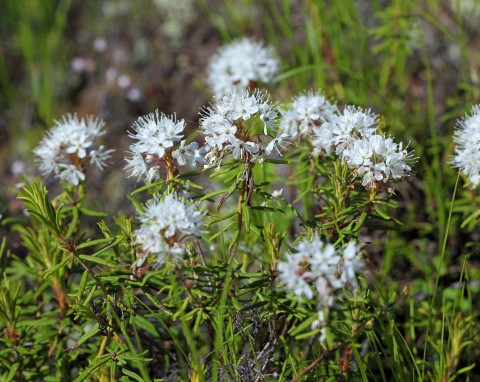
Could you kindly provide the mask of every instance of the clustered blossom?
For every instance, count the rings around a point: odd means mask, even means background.
[[[285,284],[285,288],[292,291],[296,296],[311,299],[315,296],[314,290],[315,290],[320,307],[327,307],[332,305],[333,301],[333,293],[337,290],[350,285],[355,288],[357,287],[356,272],[363,267],[363,261],[357,257],[357,244],[352,240],[342,252],[337,251],[332,244],[322,242],[317,233],[311,242],[304,240],[292,248],[296,251],[286,255],[286,260],[278,262],[279,280]]]
[[[310,92],[298,96],[294,98],[290,109],[282,111],[282,117],[280,125],[284,132],[294,139],[298,137],[312,137],[315,130],[321,126],[325,119],[326,115],[334,113],[337,111],[337,107],[326,99],[326,97],[320,92],[314,92],[310,91]]]
[[[288,139],[288,135],[281,131],[276,132],[276,125],[278,117],[278,113],[275,106],[270,103],[267,94],[257,91],[252,94],[247,91],[238,92],[234,91],[226,94],[213,105],[204,110],[200,125],[205,137],[206,145],[205,168],[219,166],[227,153],[237,160],[261,162],[265,157],[274,151],[279,155]]]
[[[362,177],[362,185],[369,189],[375,188],[379,182],[385,183],[388,181],[398,180],[411,174],[412,170],[405,160],[413,155],[404,148],[402,143],[396,144],[392,138],[386,138],[380,135],[376,134],[366,138],[355,140],[348,148],[343,151],[342,156],[350,166],[354,168],[357,175]]]
[[[166,255],[178,256],[185,252],[185,239],[192,236],[201,236],[204,216],[204,212],[198,210],[197,206],[192,203],[188,204],[173,194],[168,194],[162,199],[159,197],[155,197],[147,202],[143,211],[139,213],[139,219],[142,223],[139,229],[134,232],[135,242],[141,249],[137,254],[137,259],[136,266],[141,266],[149,254],[156,254],[157,258],[155,262],[157,266],[162,264]]]
[[[378,132],[378,117],[372,111],[353,106],[347,106],[341,111],[324,97],[321,92],[310,92],[294,98],[291,109],[282,112],[282,118],[280,124],[282,131],[293,139],[309,139],[313,148],[313,154],[325,153],[329,155],[333,153],[346,161],[357,177],[361,178],[363,186],[369,189],[374,189],[381,183],[398,180],[411,174],[412,170],[407,162],[413,155],[401,144],[394,143],[392,138],[386,138]]]
[[[255,88],[257,83],[262,83],[267,84],[271,82],[279,71],[279,62],[272,48],[266,46],[262,43],[253,41],[247,38],[234,41],[221,48],[213,57],[209,63],[207,77],[207,82],[216,97],[220,97],[223,93],[234,90],[244,90],[248,88]]]
[[[141,117],[133,124],[135,132],[128,135],[137,142],[130,145],[130,157],[126,158],[127,164],[125,167],[130,176],[141,178],[149,182],[159,177],[159,169],[162,167],[172,171],[175,165],[195,167],[196,162],[203,162],[203,151],[198,149],[198,145],[195,141],[187,144],[182,133],[185,128],[185,124],[184,120],[177,121],[175,116],[169,117],[157,111]]]
[[[358,285],[356,277],[357,271],[364,267],[364,262],[358,257],[358,247],[355,241],[351,241],[341,252],[337,251],[332,244],[323,242],[316,233],[312,242],[302,241],[296,246],[292,246],[295,252],[286,255],[286,260],[278,263],[279,278],[286,288],[294,293],[297,297],[311,299],[316,295],[318,306],[318,317],[312,324],[312,329],[320,329],[319,342],[326,342],[326,315],[334,300],[334,295],[336,291],[349,285],[356,289]]]
[[[87,161],[100,169],[104,169],[107,159],[110,157],[113,150],[106,150],[103,145],[97,146],[95,140],[105,134],[104,126],[104,122],[100,119],[90,116],[83,118],[79,118],[75,115],[67,114],[60,120],[55,122],[55,126],[49,130],[38,146],[34,151],[41,172],[45,175],[53,174],[67,184],[73,186],[77,186],[85,180],[85,164]]]
[[[356,140],[370,137],[377,132],[378,117],[369,110],[364,110],[361,108],[353,106],[346,106],[341,113],[336,111],[324,114],[322,124],[314,129],[314,133],[315,137],[312,143],[317,151],[324,151],[329,155],[333,150],[337,155],[341,155],[345,149],[349,148]]]
[[[460,170],[461,174],[465,176],[474,188],[478,186],[480,182],[480,105],[477,105],[472,108],[471,114],[465,118],[458,121],[454,134],[455,152],[451,160],[452,165]]]

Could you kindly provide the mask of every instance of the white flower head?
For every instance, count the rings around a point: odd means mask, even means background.
[[[138,141],[130,146],[130,150],[135,153],[146,154],[160,158],[165,154],[165,150],[173,146],[175,142],[181,141],[183,137],[182,133],[185,127],[185,123],[183,120],[177,121],[175,116],[170,117],[156,111],[145,116],[141,116],[134,122],[133,127],[135,132],[128,135],[133,139]]]
[[[455,151],[451,161],[453,167],[458,168],[463,176],[465,176],[471,184],[472,188],[477,187],[480,183],[480,105],[475,105],[472,109],[471,113],[464,118],[457,121],[457,124],[454,133]]]
[[[299,297],[304,296],[308,298],[313,298],[313,292],[310,285],[315,284],[318,298],[321,305],[328,305],[332,302],[329,297],[332,290],[334,290],[342,286],[341,280],[337,276],[338,266],[340,262],[341,258],[332,245],[323,243],[318,234],[316,234],[311,242],[304,240],[297,245],[292,247],[296,252],[292,254],[287,255],[287,262],[278,262],[279,277],[293,293]]]
[[[257,83],[267,84],[272,82],[279,70],[279,61],[272,48],[266,46],[262,43],[251,40],[246,37],[240,40],[236,40],[222,47],[212,58],[208,66],[207,73],[207,82],[216,97],[219,97],[226,92],[234,89],[243,90],[255,87]]]
[[[367,138],[363,138],[351,141],[348,148],[342,152],[342,156],[351,167],[354,168],[358,176],[362,177],[362,185],[369,189],[377,187],[379,183],[385,183],[407,177],[413,173],[408,161],[413,154],[403,147],[402,143],[398,144],[394,142],[392,138],[386,138],[381,135],[375,134]]]
[[[143,257],[145,252],[157,254],[158,258],[164,259],[165,254],[176,256],[184,252],[185,241],[189,237],[202,235],[203,220],[205,213],[199,210],[197,205],[193,203],[188,203],[173,194],[168,194],[162,199],[159,197],[155,197],[147,202],[143,211],[139,213],[139,219],[142,223],[139,229],[134,232],[135,238],[135,243],[141,247]]]
[[[336,105],[329,102],[326,98],[320,91],[314,92],[310,91],[310,92],[298,96],[294,98],[290,109],[282,112],[281,129],[293,138],[299,137],[308,137],[312,136],[314,132],[314,128],[318,128],[322,124],[325,117],[328,114],[334,113],[338,111]]]
[[[245,90],[240,92],[234,91],[226,93],[211,106],[204,109],[199,123],[205,137],[205,149],[208,153],[205,157],[205,168],[221,165],[224,158],[224,154],[228,153],[238,160],[261,162],[264,158],[264,153],[268,154],[274,149],[278,151],[283,148],[282,141],[286,139],[286,135],[277,134],[276,141],[268,146],[268,142],[273,139],[270,132],[275,132],[278,115],[275,105],[271,104],[267,93],[259,91],[251,93]]]
[[[332,244],[324,243],[316,233],[312,241],[304,240],[292,247],[296,253],[286,255],[286,261],[279,261],[278,265],[279,277],[280,281],[285,284],[285,288],[292,291],[296,296],[300,297],[313,298],[315,289],[319,306],[322,308],[331,306],[333,302],[334,292],[344,287],[349,284],[355,288],[357,284],[355,276],[356,271],[363,267],[363,263],[357,256],[357,249],[356,242],[350,242],[344,250],[336,250]]]
[[[102,170],[105,166],[106,162],[110,157],[113,150],[106,150],[103,145],[97,147],[96,142],[98,138],[105,134],[104,126],[104,122],[100,119],[90,116],[83,118],[78,118],[75,114],[66,114],[61,120],[55,121],[55,126],[49,130],[38,146],[34,151],[39,168],[44,175],[48,175],[52,173],[67,184],[76,186],[85,180],[84,165],[88,162]]]
[[[356,140],[362,138],[367,138],[376,133],[377,130],[378,118],[371,110],[365,110],[361,108],[353,106],[346,106],[342,113],[332,112],[324,114],[324,120],[320,127],[314,127],[314,132],[315,138],[312,142],[317,151],[324,151],[329,155],[333,150],[338,155],[342,155],[343,151],[349,147]]]
[[[308,299],[312,299],[314,295],[312,288],[304,275],[306,271],[304,267],[306,265],[305,260],[302,255],[296,254],[286,254],[286,261],[280,261],[277,266],[279,274],[279,280],[285,284],[285,288],[292,291],[296,296],[301,297],[305,296]]]
[[[129,157],[126,157],[126,164],[125,169],[129,175],[150,182],[159,177],[159,168],[171,165],[173,161],[180,166],[186,166],[195,167],[195,163],[203,161],[203,157],[198,149],[198,144],[194,142],[187,144],[183,137],[183,132],[185,128],[185,120],[177,120],[175,115],[169,116],[157,111],[138,118],[133,125],[134,133],[129,133],[129,137],[137,141],[130,145]]]

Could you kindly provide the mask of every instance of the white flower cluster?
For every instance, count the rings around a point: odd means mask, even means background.
[[[282,117],[280,125],[283,130],[293,139],[300,137],[311,137],[314,135],[314,131],[320,127],[324,121],[326,115],[337,112],[337,107],[328,101],[324,95],[320,92],[311,92],[294,97],[290,110],[282,111]]]
[[[130,133],[129,136],[138,141],[130,145],[130,157],[126,158],[127,164],[125,167],[130,176],[143,177],[148,183],[159,177],[158,171],[160,167],[165,167],[174,165],[195,167],[196,162],[203,162],[202,150],[198,150],[198,145],[195,141],[187,145],[182,133],[185,128],[185,124],[184,120],[177,121],[175,116],[169,117],[157,111],[141,117],[132,125],[136,133]]]
[[[460,169],[461,174],[467,177],[473,188],[477,187],[480,183],[480,105],[477,105],[472,108],[471,114],[465,118],[458,121],[454,134],[455,150],[454,156],[452,157],[451,162],[454,167]]]
[[[247,38],[234,41],[221,48],[213,57],[210,62],[207,71],[207,82],[216,97],[220,97],[223,94],[234,89],[239,90],[244,90],[248,88],[255,88],[257,83],[262,83],[267,84],[271,82],[279,71],[279,62],[272,48],[268,47],[261,43],[253,41]]]
[[[325,151],[328,155],[334,150],[335,154],[341,155],[345,149],[349,148],[356,140],[360,139],[367,138],[376,133],[378,120],[376,115],[369,110],[364,110],[354,106],[346,106],[342,113],[334,112],[324,114],[324,120],[322,124],[314,129],[315,138],[312,143],[317,151]]]
[[[95,142],[97,138],[105,134],[104,126],[104,122],[100,119],[90,116],[83,118],[79,118],[75,115],[67,114],[60,120],[55,122],[55,126],[49,130],[38,146],[34,151],[41,172],[45,175],[53,174],[69,185],[76,186],[85,180],[84,166],[86,161],[102,170],[107,160],[111,155],[114,150],[106,150],[103,145],[96,146]]]
[[[412,172],[411,167],[407,164],[406,159],[412,157],[411,153],[404,149],[402,143],[398,144],[393,142],[392,138],[386,138],[380,135],[376,134],[366,138],[355,140],[348,148],[343,151],[342,156],[351,167],[355,168],[356,173],[362,177],[362,185],[369,189],[376,187],[377,183],[381,182],[385,183],[390,180],[397,180],[407,176]]]
[[[279,155],[284,143],[288,138],[287,134],[281,132],[272,137],[268,130],[275,132],[278,113],[276,109],[269,101],[267,94],[257,91],[252,94],[247,91],[238,92],[234,91],[226,94],[211,107],[205,108],[200,124],[205,136],[207,154],[205,156],[205,168],[217,166],[221,164],[226,153],[230,153],[235,159],[246,161],[250,160],[260,162],[264,159],[265,154],[269,154],[275,150]]]
[[[326,307],[331,306],[333,302],[333,292],[350,284],[353,288],[357,288],[356,272],[363,267],[363,261],[358,258],[356,242],[351,241],[341,253],[336,250],[332,244],[324,243],[316,233],[312,242],[303,241],[292,248],[297,252],[286,255],[286,261],[282,261],[278,263],[279,278],[285,285],[286,289],[291,290],[296,296],[310,299],[314,298],[314,288],[317,292],[317,297],[320,307]]]
[[[183,240],[188,236],[201,236],[204,216],[204,212],[198,210],[196,204],[187,204],[176,196],[172,194],[168,194],[162,199],[158,197],[151,199],[146,203],[144,211],[139,213],[139,218],[142,224],[140,228],[134,232],[135,239],[135,243],[140,246],[142,250],[137,255],[137,260],[136,265],[141,266],[148,255],[152,253],[157,255],[156,265],[161,265],[166,255],[181,255],[184,251],[184,244]]]
[[[412,153],[403,148],[402,144],[394,143],[392,138],[386,138],[377,131],[378,117],[369,110],[353,106],[346,106],[341,112],[319,92],[311,92],[294,98],[291,109],[282,113],[281,127],[291,138],[310,138],[313,146],[313,152],[317,154],[323,152],[327,154],[333,153],[343,158],[354,171],[356,176],[361,177],[363,186],[369,189],[373,189],[381,182],[385,183],[392,180],[397,180],[411,174],[412,170],[406,161],[412,157]]]

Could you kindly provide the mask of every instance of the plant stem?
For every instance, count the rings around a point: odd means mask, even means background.
[[[238,243],[240,238],[243,225],[243,218],[242,205],[244,201],[244,196],[246,188],[246,184],[247,180],[245,179],[242,183],[242,184],[238,201],[237,208],[237,226],[238,234],[235,240],[235,242],[232,246],[230,252],[229,258],[228,260],[228,264],[230,264],[236,252],[237,246],[238,248]]]

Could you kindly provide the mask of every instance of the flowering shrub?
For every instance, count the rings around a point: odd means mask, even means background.
[[[43,185],[28,185],[21,196],[30,215],[40,223],[35,234],[18,227],[25,240],[53,237],[59,246],[50,259],[40,252],[43,264],[57,264],[44,272],[55,280],[65,310],[68,303],[77,319],[94,324],[83,337],[70,331],[78,346],[98,336],[112,345],[110,339],[125,338],[113,347],[115,354],[127,354],[137,366],[142,379],[149,375],[146,361],[137,350],[143,340],[138,336],[135,345],[128,338],[136,331],[145,331],[155,338],[162,338],[157,323],[167,319],[172,328],[178,324],[185,330],[190,321],[197,327],[213,328],[210,334],[215,358],[220,357],[224,314],[247,310],[261,317],[255,325],[270,329],[265,340],[273,349],[279,347],[278,336],[300,320],[310,324],[311,334],[320,348],[337,339],[330,327],[329,317],[334,312],[352,308],[336,299],[347,293],[359,293],[357,277],[365,271],[365,263],[358,249],[362,239],[357,232],[389,194],[378,197],[383,189],[413,172],[407,162],[411,156],[402,146],[376,132],[376,115],[348,105],[342,114],[317,91],[295,98],[291,106],[279,108],[264,91],[233,90],[219,97],[201,112],[199,127],[205,142],[185,136],[185,122],[158,112],[138,118],[128,136],[134,141],[126,155],[125,172],[145,184],[129,195],[137,211],[137,216],[116,218],[117,232],[111,230],[104,221],[98,222],[104,238],[84,238],[78,235],[83,216],[102,216],[100,212],[90,210],[83,205],[85,198],[68,190],[69,185],[84,185],[83,163],[87,158],[102,169],[112,150],[94,149],[93,138],[105,133],[102,123],[92,117],[82,120],[68,115],[50,131],[35,151],[43,174],[53,172],[68,191],[52,204]],[[309,175],[316,186],[308,191],[317,208],[328,208],[330,203],[323,198],[336,185],[341,188],[330,196],[340,208],[334,225],[329,224],[329,215],[315,213],[312,221],[279,192],[270,189],[269,180],[260,171],[274,173],[277,166],[302,167],[313,165],[316,170]],[[202,187],[187,178],[190,171],[201,166],[227,187],[205,193]],[[85,281],[74,296],[67,296],[61,287],[66,263]],[[205,369],[197,358],[191,365],[194,375],[211,374],[213,379],[236,373],[226,365],[221,369],[215,361]],[[292,226],[297,219],[304,226],[283,245],[287,226]],[[245,323],[237,322],[231,330],[232,339],[245,337]],[[342,216],[350,198],[355,198],[356,211]],[[303,311],[287,315],[290,304],[305,304]],[[264,360],[264,372],[274,372],[279,364]],[[294,212],[279,224],[278,217],[286,211]],[[343,173],[343,183],[337,185],[335,177],[339,170]],[[113,293],[107,286],[116,282],[121,291]],[[190,333],[186,338],[192,352],[194,345]],[[72,166],[72,175],[64,175],[66,166]],[[182,341],[178,334],[169,333],[177,341]],[[237,199],[233,209],[227,201]],[[279,323],[271,327],[267,323],[272,320]],[[62,210],[60,202],[71,206]],[[269,257],[261,256],[264,251],[269,251]],[[84,267],[83,274],[74,264]],[[284,344],[281,353],[291,346]],[[101,266],[97,271],[89,264]],[[242,295],[248,296],[246,305]]]
[[[249,38],[234,40],[214,53],[206,68],[206,91],[214,97],[198,111],[197,119],[138,108],[130,126],[111,135],[114,127],[93,116],[64,115],[49,129],[33,152],[42,178],[21,179],[22,214],[2,220],[22,244],[8,247],[5,239],[0,244],[0,329],[0,379],[7,381],[213,381],[456,380],[477,367],[478,317],[472,306],[479,292],[466,256],[460,268],[457,247],[474,253],[479,209],[475,189],[480,182],[479,158],[480,105],[458,123],[453,135],[452,156],[441,153],[435,122],[434,92],[428,86],[431,146],[421,144],[421,135],[408,131],[407,107],[401,81],[390,84],[407,69],[406,60],[391,63],[389,47],[400,57],[412,50],[411,30],[403,30],[403,14],[413,18],[425,11],[419,8],[403,10],[404,1],[390,4],[378,20],[395,19],[385,30],[373,28],[367,35],[379,40],[391,38],[391,31],[406,39],[392,45],[375,42],[374,58],[366,62],[355,56],[344,59],[337,54],[342,44],[355,44],[363,27],[349,31],[358,3],[333,2],[324,8],[320,1],[304,3],[313,18],[306,17],[305,52],[293,45],[281,61],[272,47]],[[107,180],[119,158],[121,183],[130,182],[119,191],[105,185],[107,199],[117,191],[122,202],[111,206],[90,186],[92,171],[102,171]],[[268,9],[291,43],[304,33],[297,30],[297,8],[284,1],[281,9]],[[441,161],[449,161],[467,180],[472,189],[460,192],[442,172],[453,171]],[[306,84],[323,84],[323,89],[301,90],[300,80],[306,72]],[[176,37],[176,48],[189,32],[187,19]],[[430,66],[421,61],[419,78],[431,79]],[[320,22],[325,13],[341,19],[339,23]],[[383,102],[389,91],[398,92],[395,103]],[[149,95],[147,91],[134,98],[136,107]],[[345,73],[346,61],[360,69]],[[118,83],[128,89],[132,77]],[[383,54],[383,67],[372,61]],[[98,52],[108,49],[106,44],[97,43]],[[456,223],[460,234],[449,235]],[[116,142],[127,142],[125,153]],[[338,37],[332,45],[325,36]],[[260,27],[271,29],[268,19]],[[463,248],[455,243],[469,239]],[[407,273],[416,283],[404,281]],[[368,88],[373,78],[377,88]],[[458,191],[462,203],[455,204]]]

